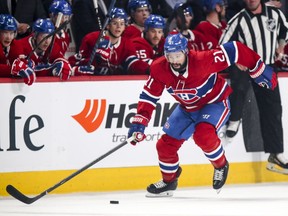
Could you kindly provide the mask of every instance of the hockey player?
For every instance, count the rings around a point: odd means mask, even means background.
[[[199,50],[205,50],[210,49],[211,45],[211,44],[208,43],[207,36],[197,31],[193,30],[190,29],[190,26],[193,19],[193,11],[191,6],[185,3],[179,3],[175,5],[174,12],[174,16],[176,24],[176,28],[174,28],[170,34],[173,34],[180,33],[184,36],[185,36],[188,41],[188,49]],[[172,20],[172,22],[170,24],[174,22]]]
[[[220,38],[223,32],[227,25],[226,21],[225,20],[225,11],[226,7],[224,3],[224,0],[204,0],[204,10],[206,13],[206,20],[203,21],[198,24],[194,29],[198,31],[205,35],[210,41],[211,46],[210,49],[213,49],[217,47],[219,43]]]
[[[138,104],[137,113],[133,118],[128,134],[133,140],[130,144],[135,144],[145,139],[145,131],[157,102],[160,98],[165,88],[179,103],[179,104],[168,119],[163,128],[164,133],[158,141],[156,146],[158,154],[159,164],[162,176],[162,180],[147,187],[148,197],[155,196],[172,196],[177,187],[179,177],[181,173],[181,169],[179,162],[178,151],[184,141],[193,136],[194,141],[202,150],[204,154],[214,167],[213,184],[213,188],[219,191],[225,183],[228,174],[229,164],[225,156],[224,150],[217,135],[217,131],[223,126],[228,119],[230,107],[228,97],[232,90],[225,80],[217,73],[235,63],[245,66],[250,69],[249,73],[256,83],[262,86],[273,90],[277,84],[276,76],[271,67],[265,65],[262,61],[259,55],[244,45],[235,41],[224,44],[216,49],[201,51],[187,50],[187,39],[180,34],[174,34],[167,37],[165,41],[164,48],[165,55],[153,62],[150,68],[150,76],[147,81],[140,96]]]
[[[126,38],[122,37],[122,33],[124,32],[127,22],[128,17],[126,13],[123,9],[119,8],[113,8],[109,19],[108,24],[104,33],[105,36],[101,39],[98,47],[96,51],[96,54],[91,66],[87,65],[90,59],[92,51],[99,36],[100,32],[98,31],[87,34],[83,39],[81,44],[79,53],[73,56],[69,57],[69,61],[73,67],[73,71],[75,75],[114,75],[137,74],[146,74],[148,70],[149,64],[137,58],[136,50],[132,43],[132,41]]]
[[[54,2],[49,6],[50,17],[54,25],[54,26],[58,27],[64,22],[70,20],[72,14],[72,10],[70,5],[67,1],[63,0],[54,0]],[[55,43],[57,43],[61,49],[60,53],[64,56],[71,42],[71,38],[69,33],[67,27],[63,27],[65,28],[55,35]],[[59,23],[58,22],[58,18],[59,20],[60,18]]]
[[[22,45],[19,41],[15,40],[17,29],[17,25],[16,21],[13,16],[4,14],[0,14],[0,77],[22,77],[26,85],[32,85],[36,78],[35,74],[33,70],[28,63],[24,58]]]
[[[151,13],[151,6],[148,0],[129,0],[127,8],[128,14],[130,15],[131,23],[127,27],[124,32],[123,37],[131,38],[140,37],[141,37],[141,35],[144,30],[144,23]]]
[[[22,44],[24,48],[24,54],[29,57],[35,64],[34,70],[37,76],[59,76],[61,80],[65,80],[69,79],[72,73],[71,67],[68,61],[64,57],[61,53],[59,45],[55,43],[50,54],[49,46],[51,46],[52,36],[44,39],[47,35],[54,32],[55,28],[52,22],[48,19],[39,19],[33,23],[33,33],[29,36],[19,40]]]
[[[149,65],[157,58],[164,55],[164,42],[165,40],[164,35],[165,21],[163,17],[159,15],[157,15],[151,14],[145,21],[144,25],[145,29],[143,33],[143,37],[137,37],[132,39],[133,44],[135,47],[137,54],[138,58],[142,60],[147,62]]]

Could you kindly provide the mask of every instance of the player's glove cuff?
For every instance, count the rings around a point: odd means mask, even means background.
[[[146,128],[147,124],[148,126],[149,120],[145,117],[141,115],[137,114],[133,117],[132,122],[132,124],[141,124],[145,126]]]

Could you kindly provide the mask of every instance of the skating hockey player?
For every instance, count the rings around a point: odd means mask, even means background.
[[[218,72],[223,70],[232,64],[237,63],[248,68],[250,76],[261,86],[272,89],[277,85],[276,76],[271,67],[265,65],[259,55],[244,45],[236,41],[227,43],[222,45],[218,48],[205,51],[201,51],[187,50],[187,39],[179,34],[170,35],[165,39],[164,50],[165,56],[161,57],[152,63],[150,70],[150,75],[143,89],[138,103],[137,114],[133,117],[131,126],[128,132],[128,136],[134,138],[131,144],[135,144],[145,139],[145,131],[157,102],[160,98],[165,88],[179,103],[179,104],[168,119],[163,128],[164,133],[156,144],[162,180],[146,187],[148,192],[147,197],[160,196],[173,196],[173,191],[177,189],[178,179],[181,174],[181,169],[178,155],[178,151],[182,144],[192,136],[194,141],[202,150],[204,154],[211,163],[214,169],[214,173],[212,181],[213,188],[219,192],[225,183],[228,174],[229,164],[225,156],[225,152],[217,135],[217,131],[225,124],[229,116],[230,106],[228,97],[232,90],[225,80],[225,79],[219,76]]]

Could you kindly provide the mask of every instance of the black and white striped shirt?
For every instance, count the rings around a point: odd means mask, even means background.
[[[244,9],[242,10],[232,18],[229,20],[228,25],[222,36],[220,40],[220,44],[230,41],[235,40],[239,41],[243,43],[252,49],[260,55],[263,61],[267,64],[273,64],[275,60],[275,53],[278,46],[280,40],[284,41],[283,42],[288,40],[288,24],[284,15],[281,10],[274,7],[268,6],[262,4],[262,14],[253,14],[248,10]]]

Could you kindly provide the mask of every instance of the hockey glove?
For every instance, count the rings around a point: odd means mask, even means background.
[[[36,76],[32,68],[30,67],[29,66],[27,60],[22,60],[18,58],[16,59],[15,59],[12,65],[11,72],[11,74],[15,76],[19,76],[23,78],[24,79],[24,83],[30,86],[31,85],[35,82],[36,78]]]
[[[89,65],[84,65],[82,66],[74,66],[72,69],[72,74],[75,76],[92,75],[94,75],[94,73],[95,67],[93,65],[87,66]]]
[[[139,115],[135,115],[133,118],[132,123],[128,132],[128,138],[132,137],[132,141],[130,142],[132,145],[136,145],[136,143],[143,141],[146,137],[146,135],[144,133],[145,129],[148,124],[148,119],[143,116]]]
[[[257,66],[252,70],[250,70],[250,77],[254,79],[254,81],[260,86],[269,89],[273,90],[277,85],[277,76],[272,67],[269,66],[264,64],[260,59],[257,63]]]
[[[110,56],[111,47],[110,49],[111,44],[109,39],[110,38],[106,36],[102,38],[101,39],[97,49],[96,50],[96,61],[98,64],[102,61],[108,62],[107,61],[109,60]]]
[[[61,80],[68,80],[72,74],[72,70],[70,65],[68,61],[66,59],[58,58],[58,60],[57,58],[51,66],[52,72],[53,77],[54,76],[59,76]]]

